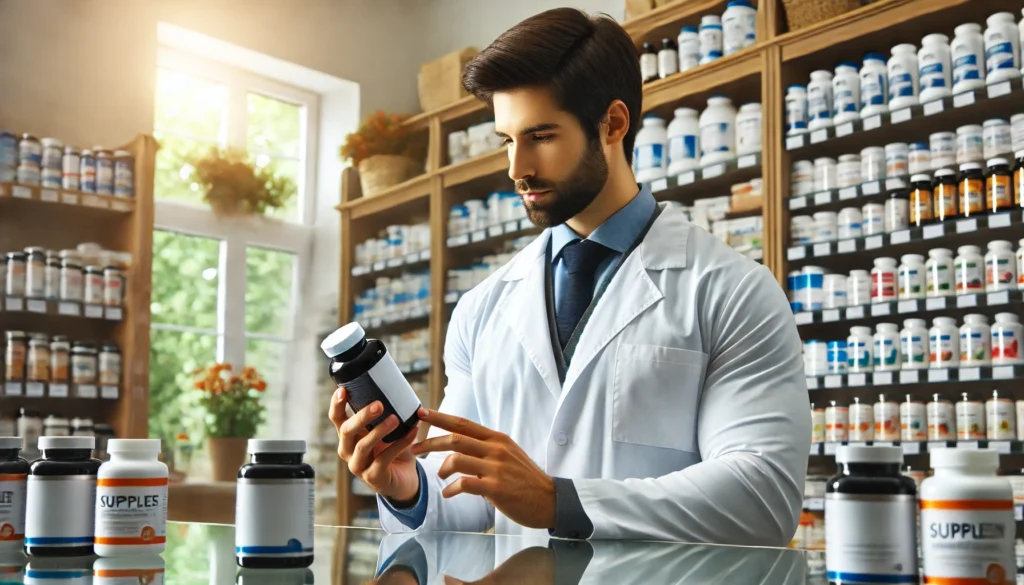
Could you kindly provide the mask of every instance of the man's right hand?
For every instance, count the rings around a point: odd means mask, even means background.
[[[349,417],[346,410],[348,397],[344,388],[340,386],[333,396],[328,415],[337,430],[339,438],[338,455],[347,463],[351,473],[365,482],[380,495],[391,500],[397,507],[408,507],[413,505],[418,498],[420,488],[416,460],[410,449],[416,438],[418,427],[414,428],[404,437],[391,443],[383,443],[382,439],[400,425],[396,415],[391,415],[371,431],[367,431],[368,424],[381,415],[383,405],[378,400]]]

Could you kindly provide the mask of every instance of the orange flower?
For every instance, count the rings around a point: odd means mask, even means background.
[[[241,382],[241,378],[238,376],[231,376],[229,380],[229,383],[234,384]]]
[[[264,392],[266,388],[266,382],[262,380],[261,380],[255,384],[255,389],[259,392]]]
[[[194,387],[199,390],[204,390],[206,389],[205,385],[205,381],[200,380],[200,381],[195,382]]]

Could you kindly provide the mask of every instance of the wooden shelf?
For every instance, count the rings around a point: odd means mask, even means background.
[[[666,35],[674,40],[678,36],[681,23],[686,22],[696,25],[704,14],[714,14],[721,15],[728,3],[724,0],[677,0],[677,1],[661,6],[623,23],[622,26],[633,40],[639,50],[648,38],[660,38]]]
[[[487,177],[508,171],[508,157],[506,151],[502,148],[462,162],[442,168],[439,172],[443,179],[444,186],[448,187],[463,184],[479,178]]]
[[[675,107],[688,98],[705,94],[724,92],[728,95],[728,85],[750,77],[750,86],[757,86],[754,90],[760,92],[760,83],[756,78],[762,72],[762,56],[759,48],[751,47],[729,56],[721,58],[705,65],[646,84],[643,93],[643,109],[645,113],[669,105]],[[697,104],[697,110],[703,109],[704,104]],[[759,93],[755,99],[760,99]]]
[[[0,200],[25,201],[38,202],[45,205],[61,205],[103,211],[118,214],[131,213],[135,208],[135,202],[133,198],[128,198],[63,189],[47,188],[36,185],[28,185],[6,182],[0,182]]]
[[[430,183],[431,173],[426,173],[394,186],[372,197],[361,197],[337,206],[339,210],[351,212],[354,219],[360,218],[387,210],[418,199],[427,197],[430,192]]]

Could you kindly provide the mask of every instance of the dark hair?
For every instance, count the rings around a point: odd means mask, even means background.
[[[466,65],[462,80],[466,90],[491,106],[493,93],[532,86],[549,88],[558,104],[577,118],[590,140],[598,140],[600,123],[613,100],[622,100],[629,112],[629,128],[623,139],[623,147],[626,160],[631,163],[635,138],[640,126],[642,94],[642,80],[637,51],[631,38],[615,20],[604,14],[592,16],[575,8],[555,8],[526,19],[506,31]]]

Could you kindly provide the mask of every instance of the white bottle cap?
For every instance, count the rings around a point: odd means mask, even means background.
[[[95,449],[95,437],[89,436],[43,436],[38,439],[38,447],[40,450],[61,449]]]
[[[0,437],[0,449],[22,449],[23,441],[21,437]]]
[[[283,454],[306,453],[306,444],[305,440],[279,440],[249,439],[247,446],[247,450],[248,454],[277,453]]]
[[[903,453],[900,447],[884,446],[842,445],[836,448],[835,459],[837,463],[869,463],[892,464],[901,464],[903,461]]]
[[[109,439],[107,443],[106,451],[111,454],[117,453],[136,454],[149,454],[156,455],[160,453],[161,447],[161,443],[160,439]]]
[[[999,467],[999,455],[995,450],[987,449],[970,450],[951,448],[941,448],[930,451],[930,464],[933,469],[942,468],[970,467],[990,469],[994,472]]]
[[[355,322],[351,322],[339,328],[325,338],[321,344],[321,348],[329,358],[333,358],[355,347],[358,342],[365,337],[365,332],[361,326]]]

